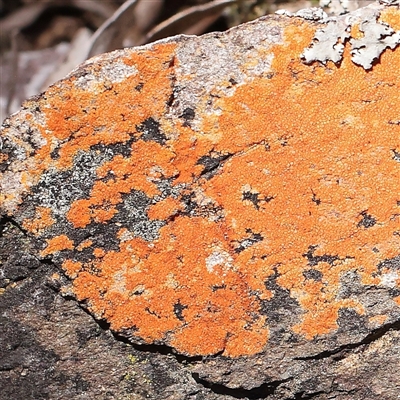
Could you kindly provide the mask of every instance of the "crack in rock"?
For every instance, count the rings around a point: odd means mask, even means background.
[[[237,388],[230,388],[226,386],[221,384],[217,384],[200,378],[199,373],[192,373],[192,376],[195,381],[205,387],[210,389],[214,393],[220,395],[231,396],[232,398],[239,399],[260,400],[268,398],[268,396],[273,395],[278,387],[282,384],[290,381],[292,378],[285,379],[281,380],[268,382],[261,385],[257,387],[251,389]]]
[[[320,360],[332,357],[336,359],[340,359],[346,357],[346,354],[352,350],[363,346],[368,345],[376,341],[381,338],[390,331],[395,330],[400,330],[400,320],[399,320],[392,323],[384,325],[368,334],[364,339],[358,342],[345,344],[337,348],[331,350],[327,350],[316,354],[303,357],[295,357],[294,360],[300,360],[304,361],[309,360]]]

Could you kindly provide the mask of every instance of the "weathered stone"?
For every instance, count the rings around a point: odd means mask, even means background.
[[[2,367],[6,374],[7,397],[36,398],[123,398],[127,396],[180,399],[249,398],[291,399],[298,398],[393,399],[400,390],[395,375],[400,365],[400,97],[400,13],[398,5],[375,4],[349,15],[331,19],[316,9],[293,15],[266,17],[223,33],[194,37],[179,36],[139,48],[122,50],[93,58],[39,96],[26,102],[21,111],[5,121],[1,132],[0,195],[3,230],[2,247],[3,327],[13,340],[6,341]],[[150,366],[130,366],[131,358],[149,361]],[[151,383],[133,376],[151,374]],[[38,381],[39,370],[49,371],[43,381]],[[35,373],[32,360],[41,360]],[[107,351],[107,360],[99,356]]]

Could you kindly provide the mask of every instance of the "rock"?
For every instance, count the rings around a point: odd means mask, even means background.
[[[398,5],[380,3],[341,17],[329,17],[315,8],[292,15],[269,16],[227,31],[198,37],[178,36],[140,48],[128,49],[94,57],[42,94],[27,101],[20,111],[4,122],[1,135],[0,198],[3,232],[1,237],[3,354],[1,364],[4,398],[154,399],[301,399],[395,399],[400,388],[396,377],[400,362],[400,99],[397,93],[400,85],[400,13]]]

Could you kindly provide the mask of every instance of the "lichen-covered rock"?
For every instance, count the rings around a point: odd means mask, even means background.
[[[60,291],[72,297],[116,335],[138,346],[166,346],[196,364],[192,373],[199,383],[211,382],[215,388],[241,388],[243,396],[270,395],[277,399],[312,393],[355,393],[363,398],[382,398],[379,381],[367,394],[364,383],[349,389],[349,370],[363,362],[351,350],[380,339],[400,358],[398,334],[392,331],[400,325],[400,7],[375,4],[348,16],[329,18],[318,10],[283,16],[267,17],[220,34],[212,34],[197,38],[181,36],[139,48],[122,50],[93,58],[39,96],[26,102],[22,110],[4,122],[1,138],[0,201],[2,216],[21,227],[33,245],[31,256],[67,274]],[[387,365],[382,373],[386,380],[392,375]],[[196,356],[214,356],[198,364]],[[397,382],[382,394],[395,393]],[[374,350],[369,346],[364,354],[367,359]]]

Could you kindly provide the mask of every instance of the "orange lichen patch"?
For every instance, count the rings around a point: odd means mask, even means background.
[[[400,13],[398,7],[388,7],[383,10],[380,15],[379,20],[387,24],[392,28],[397,31],[400,30],[400,17],[399,19]]]
[[[99,178],[111,177],[105,182],[99,180],[95,182],[89,199],[81,199],[76,201],[72,204],[67,216],[68,220],[76,227],[83,228],[92,221],[104,223],[112,218],[117,212],[114,206],[122,201],[122,195],[129,193],[133,190],[140,190],[150,196],[160,193],[156,185],[153,181],[163,176],[167,177],[176,173],[176,169],[172,166],[171,161],[174,155],[168,149],[164,148],[157,143],[147,143],[143,141],[139,141],[132,145],[132,155],[129,159],[119,155],[115,156],[113,160],[105,163],[96,171]],[[131,172],[135,169],[135,173]]]
[[[379,326],[383,324],[387,321],[388,317],[385,315],[378,315],[371,317],[368,319],[370,324],[374,326]]]
[[[182,203],[176,199],[170,197],[166,199],[155,204],[150,207],[147,213],[150,219],[166,220],[170,217],[175,214],[182,209]]]
[[[74,249],[74,242],[71,240],[65,235],[60,235],[48,240],[47,241],[47,246],[41,253],[42,257],[47,255],[52,254],[59,252],[63,250],[70,250]]]
[[[386,52],[371,74],[351,63],[348,49],[341,67],[316,65],[306,66],[300,62],[300,55],[312,38],[314,31],[306,22],[285,29],[285,44],[274,48],[273,69],[276,75],[271,79],[257,79],[238,88],[232,97],[221,99],[219,105],[225,112],[218,118],[218,134],[233,140],[221,141],[216,149],[239,153],[224,165],[224,171],[204,185],[204,192],[224,208],[227,225],[234,227],[232,239],[236,240],[248,230],[259,233],[268,241],[268,264],[277,263],[280,276],[277,280],[282,287],[288,289],[306,312],[302,322],[293,329],[309,338],[337,329],[338,310],[342,307],[353,307],[361,314],[364,309],[356,302],[346,303],[336,299],[341,277],[346,271],[358,268],[363,284],[376,284],[378,280],[372,276],[380,260],[396,255],[400,246],[399,237],[392,234],[400,222],[391,218],[396,211],[400,178],[398,163],[392,155],[392,149],[399,148],[399,126],[387,124],[389,120],[394,120],[396,112],[389,104],[398,102],[399,75],[386,65],[400,65],[399,52]],[[308,267],[306,255],[311,245],[316,245],[313,257],[335,255],[334,265],[319,263],[315,266],[322,275],[322,282],[306,282],[303,273]],[[252,143],[259,143],[241,154],[240,149],[248,147]],[[374,227],[368,225],[369,218],[373,218]],[[370,84],[389,81],[390,85]],[[213,128],[206,122],[207,129]]]
[[[359,305],[357,301],[351,300],[334,301],[331,296],[325,296],[321,291],[321,289],[312,293],[312,290],[306,290],[310,288],[305,288],[307,299],[303,299],[302,297],[297,298],[302,307],[307,310],[306,314],[304,315],[301,323],[293,326],[293,332],[304,335],[309,341],[317,336],[330,333],[338,328],[337,322],[339,313],[339,309],[344,307],[349,308],[354,308],[358,314],[363,314],[363,307]]]
[[[35,157],[38,173],[52,164],[61,169],[69,168],[74,157],[78,151],[87,151],[90,147],[100,143],[107,145],[129,140],[131,135],[137,135],[136,126],[148,118],[155,115],[162,115],[171,92],[171,83],[169,79],[171,72],[175,44],[160,44],[155,46],[153,52],[134,52],[123,61],[128,65],[135,65],[139,72],[125,79],[119,83],[113,83],[111,89],[100,83],[95,98],[92,92],[81,88],[76,84],[77,79],[73,77],[63,82],[62,88],[58,86],[51,87],[47,93],[47,102],[44,110],[46,118],[46,129],[39,125],[38,127],[43,135],[49,142],[39,150]],[[50,155],[59,145],[57,160],[51,160]]]
[[[351,26],[350,32],[350,36],[355,39],[359,39],[363,37],[364,37],[364,33],[360,30],[360,24],[355,24]]]
[[[72,205],[67,215],[68,220],[73,224],[75,228],[84,227],[90,223],[91,219],[91,214],[89,209],[91,202],[86,199],[76,200]]]
[[[63,268],[66,272],[69,277],[73,279],[77,277],[82,268],[82,263],[70,260],[66,260],[63,264],[62,266]]]
[[[113,196],[116,193],[127,193],[134,189],[143,191],[149,196],[153,196],[160,193],[154,181],[162,177],[169,178],[178,172],[171,162],[175,155],[168,149],[155,142],[149,142],[139,141],[132,144],[132,154],[128,159],[118,155],[112,160],[103,164],[97,172],[99,178],[103,178],[111,174],[112,178],[105,185],[98,188],[95,186],[93,190],[93,196],[96,196],[104,190],[109,190]],[[134,169],[135,173],[131,173]]]
[[[105,256],[106,252],[102,249],[101,248],[97,248],[93,250],[93,254],[96,258],[100,258]]]
[[[93,241],[91,240],[85,240],[76,247],[76,250],[81,251],[86,248],[90,247],[93,243]]]
[[[56,221],[52,216],[52,212],[50,208],[44,207],[37,207],[36,210],[35,218],[31,219],[27,219],[22,223],[23,228],[30,232],[34,234],[39,234],[45,229],[53,225]]]
[[[70,209],[67,215],[68,220],[77,228],[81,228],[86,226],[92,221],[104,223],[111,219],[115,214],[117,212],[114,207],[110,208],[110,204],[114,204],[107,201],[110,200],[106,197],[107,198],[95,199],[98,200],[94,202],[86,199],[78,200],[72,204]],[[122,200],[119,194],[116,198],[115,203],[116,204]],[[97,186],[104,186],[101,181]]]
[[[179,139],[175,141],[172,145],[173,150],[175,154],[174,161],[174,166],[178,169],[179,173],[174,181],[176,184],[181,183],[188,183],[193,181],[193,177],[200,175],[204,167],[198,163],[200,158],[212,150],[216,139],[213,135],[204,134],[195,132],[178,121],[177,123],[173,125],[173,130],[179,134]]]
[[[163,339],[168,331],[174,331],[172,343],[183,351],[192,354],[211,354],[225,349],[226,355],[252,354],[262,349],[268,337],[268,330],[265,324],[265,318],[258,315],[259,306],[257,300],[249,295],[250,288],[244,279],[233,270],[229,254],[230,250],[225,244],[224,233],[218,225],[201,218],[178,217],[160,231],[160,238],[151,248],[140,239],[136,239],[124,241],[119,252],[109,252],[102,258],[100,277],[82,273],[74,281],[75,291],[80,299],[90,298],[92,311],[111,321],[111,328],[117,330],[135,325],[138,329],[135,333],[149,342]],[[122,270],[127,267],[124,277],[125,292],[111,290],[112,283],[109,277]],[[210,338],[206,341],[203,333],[201,343],[198,335],[200,331],[209,332]],[[187,248],[194,248],[197,250],[189,253]],[[178,309],[178,314],[174,314],[174,307]],[[246,326],[253,331],[247,333]],[[251,342],[253,337],[257,337],[257,341]],[[176,284],[168,284],[172,279]]]

